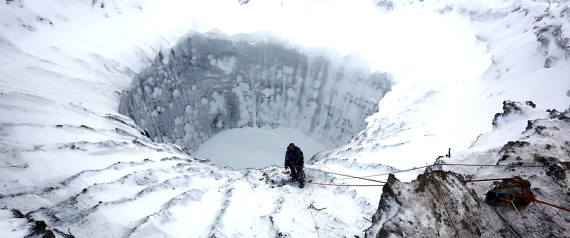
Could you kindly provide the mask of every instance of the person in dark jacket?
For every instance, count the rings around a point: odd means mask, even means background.
[[[291,168],[291,172],[290,175],[293,180],[297,180],[298,179],[300,187],[304,187],[304,173],[303,175],[304,158],[303,153],[300,148],[294,145],[294,143],[290,143],[287,148],[285,156],[285,169]]]

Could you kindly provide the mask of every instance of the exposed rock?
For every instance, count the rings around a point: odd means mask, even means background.
[[[25,218],[25,215],[23,213],[16,209],[13,209],[11,210],[13,215],[15,216],[13,217],[20,218]]]
[[[562,120],[566,122],[570,122],[570,111],[568,110],[567,110],[564,112],[559,112],[555,109],[551,109],[553,110],[548,110],[546,111],[550,113],[550,118],[553,119],[557,119]]]
[[[499,153],[503,152],[507,152],[511,151],[515,148],[518,147],[522,147],[527,146],[531,143],[524,141],[509,141],[508,143],[503,146],[499,152]]]
[[[384,187],[378,211],[373,217],[373,226],[366,230],[366,237],[414,237],[420,234],[424,237],[490,237],[497,236],[496,232],[503,227],[500,221],[489,207],[481,201],[473,191],[467,187],[462,176],[452,172],[436,171],[426,175],[419,175],[417,179],[409,183],[402,183],[391,174],[387,183]]]
[[[496,166],[482,166],[475,170],[469,167],[454,167],[437,165],[443,162],[441,158],[436,161],[436,167],[440,170],[423,175],[409,183],[400,183],[394,176],[390,177],[383,191],[378,211],[373,218],[373,224],[366,232],[367,237],[412,237],[420,234],[424,237],[511,237],[515,231],[525,237],[565,237],[568,232],[566,213],[567,206],[570,202],[569,192],[570,176],[570,144],[568,140],[570,133],[570,124],[566,113],[549,110],[550,115],[544,118],[529,120],[527,130],[517,139],[483,152],[475,151],[452,158],[445,162],[470,163],[467,161],[479,161],[484,164],[494,162]],[[493,121],[498,121],[515,114],[523,115],[534,106],[530,103],[525,104],[506,101],[503,108],[504,112],[497,115]],[[467,177],[476,179],[465,186],[462,176],[451,172],[444,172],[440,169],[450,169]],[[479,224],[478,231],[469,224]],[[501,216],[506,217],[505,221],[496,219]],[[502,132],[498,130],[488,134]],[[484,219],[489,223],[481,223]]]
[[[518,102],[507,100],[508,101],[503,101],[503,112],[501,113],[496,113],[493,119],[492,123],[494,128],[498,127],[498,122],[500,118],[504,118],[510,115],[515,114],[521,114],[524,112],[525,108],[534,108],[537,106],[531,101],[526,101],[525,104]]]
[[[55,238],[55,233],[54,235],[53,231],[46,229],[47,228],[47,224],[43,221],[35,221],[33,226],[30,229],[30,234],[29,234],[25,237],[34,237],[51,238]]]
[[[550,176],[554,179],[553,180],[558,182],[559,183],[564,183],[567,177],[566,174],[570,169],[570,162],[563,162],[558,159],[554,157],[548,157],[538,156],[538,154],[535,158],[535,161],[539,162],[545,165],[548,169],[546,173],[546,175]]]
[[[556,64],[557,61],[562,58],[566,58],[569,54],[570,42],[568,37],[564,36],[562,28],[562,25],[546,25],[548,26],[537,27],[534,31],[540,44],[539,49],[544,56],[546,56],[544,67],[549,68]]]
[[[519,209],[522,207],[525,207],[529,205],[531,201],[523,198],[518,198],[515,196],[523,196],[529,194],[532,196],[532,192],[528,189],[531,187],[531,183],[517,176],[510,180],[503,180],[494,184],[496,185],[486,194],[485,201],[493,205],[500,206],[505,206],[507,207],[511,205],[510,202],[512,201],[515,206]]]

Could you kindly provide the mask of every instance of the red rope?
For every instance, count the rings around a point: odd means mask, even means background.
[[[560,208],[558,209],[564,210],[570,212],[570,209],[565,208],[555,205],[542,201],[534,199],[533,197],[532,200],[533,201],[539,202],[541,203],[552,206],[553,207]]]
[[[530,192],[529,188],[526,185],[526,184],[521,181],[511,178],[500,178],[496,179],[489,179],[473,180],[469,180],[465,182],[474,182],[491,181],[504,180],[508,180],[516,182],[521,184],[524,188],[526,192],[524,195],[520,195],[512,194],[513,197],[517,197],[529,200],[529,201],[533,201],[545,204],[556,208],[570,212],[570,209],[569,209],[552,204],[542,201],[535,199]]]
[[[383,185],[352,185],[336,184],[329,184],[321,183],[309,182],[305,182],[307,183],[320,185],[331,186],[364,186],[362,187],[367,186],[385,186]]]

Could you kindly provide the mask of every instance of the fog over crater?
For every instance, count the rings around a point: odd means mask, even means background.
[[[328,147],[333,148],[348,142],[366,126],[365,118],[378,111],[378,102],[391,88],[391,74],[377,72],[371,73],[368,64],[357,55],[342,56],[329,50],[294,47],[267,33],[243,34],[229,37],[217,33],[193,34],[183,38],[171,49],[162,51],[151,65],[133,79],[131,89],[122,95],[119,112],[130,117],[140,126],[146,130],[155,142],[175,143],[194,153],[201,144],[221,131],[237,128],[291,128],[302,131],[308,137]]]

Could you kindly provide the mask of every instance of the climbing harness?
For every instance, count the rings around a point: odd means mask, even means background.
[[[302,188],[304,187],[305,179],[305,174],[303,166],[292,165],[289,167],[296,167],[296,174],[291,174],[292,178],[297,181],[299,182],[299,187]]]

